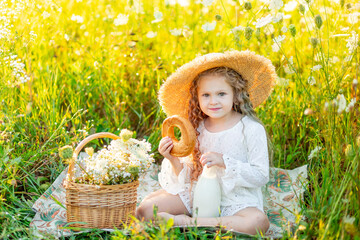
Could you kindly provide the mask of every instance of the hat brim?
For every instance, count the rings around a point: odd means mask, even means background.
[[[231,68],[236,71],[242,76],[244,80],[248,81],[248,91],[252,105],[255,108],[267,99],[271,92],[276,78],[276,71],[270,60],[262,56],[256,54],[248,50],[244,51],[231,51],[223,53],[211,53],[196,58],[177,69],[174,73],[170,75],[161,87],[158,96],[160,104],[167,116],[179,115],[188,119],[188,109],[190,97],[190,90],[191,82],[202,72],[209,69],[223,66]]]

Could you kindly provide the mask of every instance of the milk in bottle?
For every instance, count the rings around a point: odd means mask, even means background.
[[[218,180],[216,172],[217,172],[217,167],[215,166],[209,168],[205,165],[202,173],[198,181],[194,191],[193,208],[193,217],[218,217],[220,212],[221,192],[220,184]]]

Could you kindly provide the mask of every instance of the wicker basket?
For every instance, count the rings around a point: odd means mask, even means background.
[[[139,181],[135,181],[131,183],[115,185],[94,185],[80,184],[72,182],[74,171],[75,160],[82,149],[86,144],[92,140],[100,138],[106,138],[117,139],[120,137],[110,133],[103,132],[95,134],[89,136],[79,143],[74,152],[73,157],[69,165],[68,173],[69,175],[69,180],[65,182],[66,196],[67,218],[67,223],[76,222],[83,222],[71,224],[71,227],[90,228],[108,228],[121,227],[122,223],[127,223],[135,213],[137,198],[137,188],[139,184]]]

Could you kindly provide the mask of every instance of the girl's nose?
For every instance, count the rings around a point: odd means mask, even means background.
[[[217,102],[217,101],[216,97],[212,97],[214,96],[210,97],[210,104],[216,104]]]

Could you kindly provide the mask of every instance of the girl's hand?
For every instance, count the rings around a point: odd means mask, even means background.
[[[223,158],[223,154],[218,153],[214,152],[207,152],[201,156],[200,161],[203,166],[206,164],[208,167],[217,166],[221,167],[226,168]]]
[[[173,161],[177,159],[177,158],[171,155],[170,152],[173,147],[173,143],[170,137],[166,137],[162,138],[159,144],[158,150],[160,154],[171,161]]]

